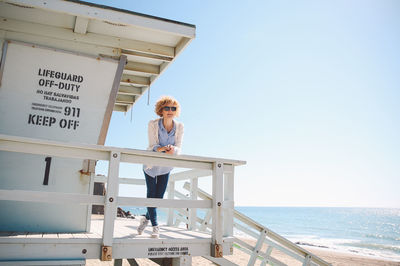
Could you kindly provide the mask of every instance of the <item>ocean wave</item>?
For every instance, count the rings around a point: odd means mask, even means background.
[[[365,234],[364,236],[368,238],[379,239],[389,240],[400,241],[400,237],[391,236],[379,234]]]
[[[357,247],[370,249],[377,250],[382,250],[391,251],[396,253],[400,255],[400,246],[387,245],[381,244],[371,243],[367,243],[359,242],[361,243],[356,243],[352,245]]]
[[[400,261],[400,246],[395,245],[391,245],[377,244],[361,242],[360,240],[350,239],[341,239],[337,238],[335,239],[311,237],[306,237],[301,239],[297,238],[288,238],[293,242],[299,245],[330,249],[342,252],[355,253],[361,255]]]
[[[302,246],[306,246],[318,248],[329,249],[341,252],[356,254],[364,256],[368,256],[377,258],[386,259],[397,261],[400,261],[400,246],[394,245],[372,244],[366,243],[356,239],[334,238],[321,238],[315,235],[284,235],[285,238],[298,245]],[[234,230],[234,234],[239,237],[246,238],[251,238],[251,237],[238,230]]]

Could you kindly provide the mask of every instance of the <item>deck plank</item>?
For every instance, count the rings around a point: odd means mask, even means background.
[[[58,233],[58,238],[61,239],[69,239],[73,238],[72,234],[70,233]]]
[[[88,238],[86,233],[72,233],[72,237],[75,239],[86,239]]]
[[[50,239],[56,239],[58,238],[58,234],[56,233],[43,233],[43,238]]]
[[[96,233],[88,232],[87,231],[86,235],[88,239],[97,239],[102,238],[102,236]]]
[[[151,237],[152,229],[151,225],[147,226],[142,235],[137,235],[137,228],[139,224],[139,220],[135,219],[118,218],[115,220],[114,233],[114,239],[122,240],[123,239],[145,239]],[[171,226],[164,225],[160,225],[160,239],[173,239],[192,240],[199,239],[203,240],[207,240],[211,239],[211,235],[206,233],[195,231],[191,231],[184,228],[179,228]],[[101,220],[93,220],[91,226],[91,233],[101,234],[103,221]]]
[[[14,232],[10,234],[9,237],[16,238],[26,238],[28,234],[28,232]]]
[[[43,238],[43,233],[32,232],[28,232],[26,236],[26,238]]]
[[[66,242],[71,243],[85,242],[96,243],[102,240],[103,220],[99,219],[95,219],[91,221],[91,232],[73,233],[52,233],[20,232],[0,232],[0,238],[3,243],[8,241],[6,239],[15,239],[15,241],[26,241],[31,243],[39,241],[41,238],[45,243],[50,243],[55,241],[58,243]],[[125,242],[134,243],[143,241],[145,242],[154,241],[151,237],[152,229],[150,224],[144,231],[142,235],[137,235],[137,228],[139,224],[139,219],[116,218],[115,222],[114,231],[114,242],[122,243]],[[202,242],[202,243],[211,241],[211,235],[207,233],[195,231],[191,231],[184,228],[169,226],[161,224],[160,227],[160,240],[177,243],[178,242]]]
[[[2,232],[0,236],[0,243],[3,254],[13,254],[13,259],[22,259],[43,258],[47,258],[43,252],[47,252],[53,257],[60,257],[72,258],[86,249],[85,258],[99,259],[101,247],[103,241],[101,236],[103,228],[103,220],[99,219],[93,219],[91,225],[91,232],[79,233],[18,233]],[[149,225],[142,235],[137,235],[137,227],[139,224],[139,219],[133,219],[119,218],[115,220],[115,235],[113,238],[113,255],[116,258],[143,257],[160,257],[165,255],[149,253],[149,249],[156,248],[186,248],[189,253],[194,256],[210,256],[211,234],[195,231],[191,231],[184,228],[169,226],[161,224],[160,235],[159,239],[151,238],[152,227]],[[233,239],[224,238],[223,245],[224,251],[228,254],[232,246]]]

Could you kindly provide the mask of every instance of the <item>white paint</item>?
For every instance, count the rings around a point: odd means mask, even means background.
[[[218,245],[222,244],[223,230],[222,204],[223,200],[223,163],[220,161],[216,161],[213,165],[212,188],[212,200],[213,204],[212,209],[212,236],[213,244]],[[215,257],[219,257],[216,253],[211,255]]]
[[[113,238],[114,227],[114,223],[117,212],[117,199],[119,188],[118,179],[120,160],[120,152],[111,151],[110,153],[108,177],[104,206],[104,215],[103,238],[103,246],[112,246]]]

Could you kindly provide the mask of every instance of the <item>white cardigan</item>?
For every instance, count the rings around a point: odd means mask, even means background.
[[[153,148],[157,145],[159,145],[158,132],[159,128],[158,124],[160,119],[163,119],[161,118],[157,118],[159,119],[151,120],[148,124],[148,135],[149,143],[148,150],[153,150]],[[174,120],[174,122],[176,126],[175,137],[174,154],[178,154],[181,152],[182,140],[183,140],[184,128],[183,123],[177,122],[179,121]]]

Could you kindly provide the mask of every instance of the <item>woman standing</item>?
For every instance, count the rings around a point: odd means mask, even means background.
[[[156,102],[155,112],[160,118],[150,121],[148,125],[148,133],[149,143],[148,150],[170,154],[180,154],[184,128],[182,123],[177,122],[174,118],[179,116],[180,110],[180,106],[177,100],[169,96],[165,96]],[[143,166],[146,181],[147,191],[147,198],[163,198],[168,182],[170,172],[173,168],[172,167],[154,166]],[[140,220],[140,224],[137,229],[139,235],[143,233],[150,220],[153,227],[153,232],[151,236],[154,238],[159,238],[159,227],[157,219],[157,210],[153,207],[148,207],[146,215]]]

